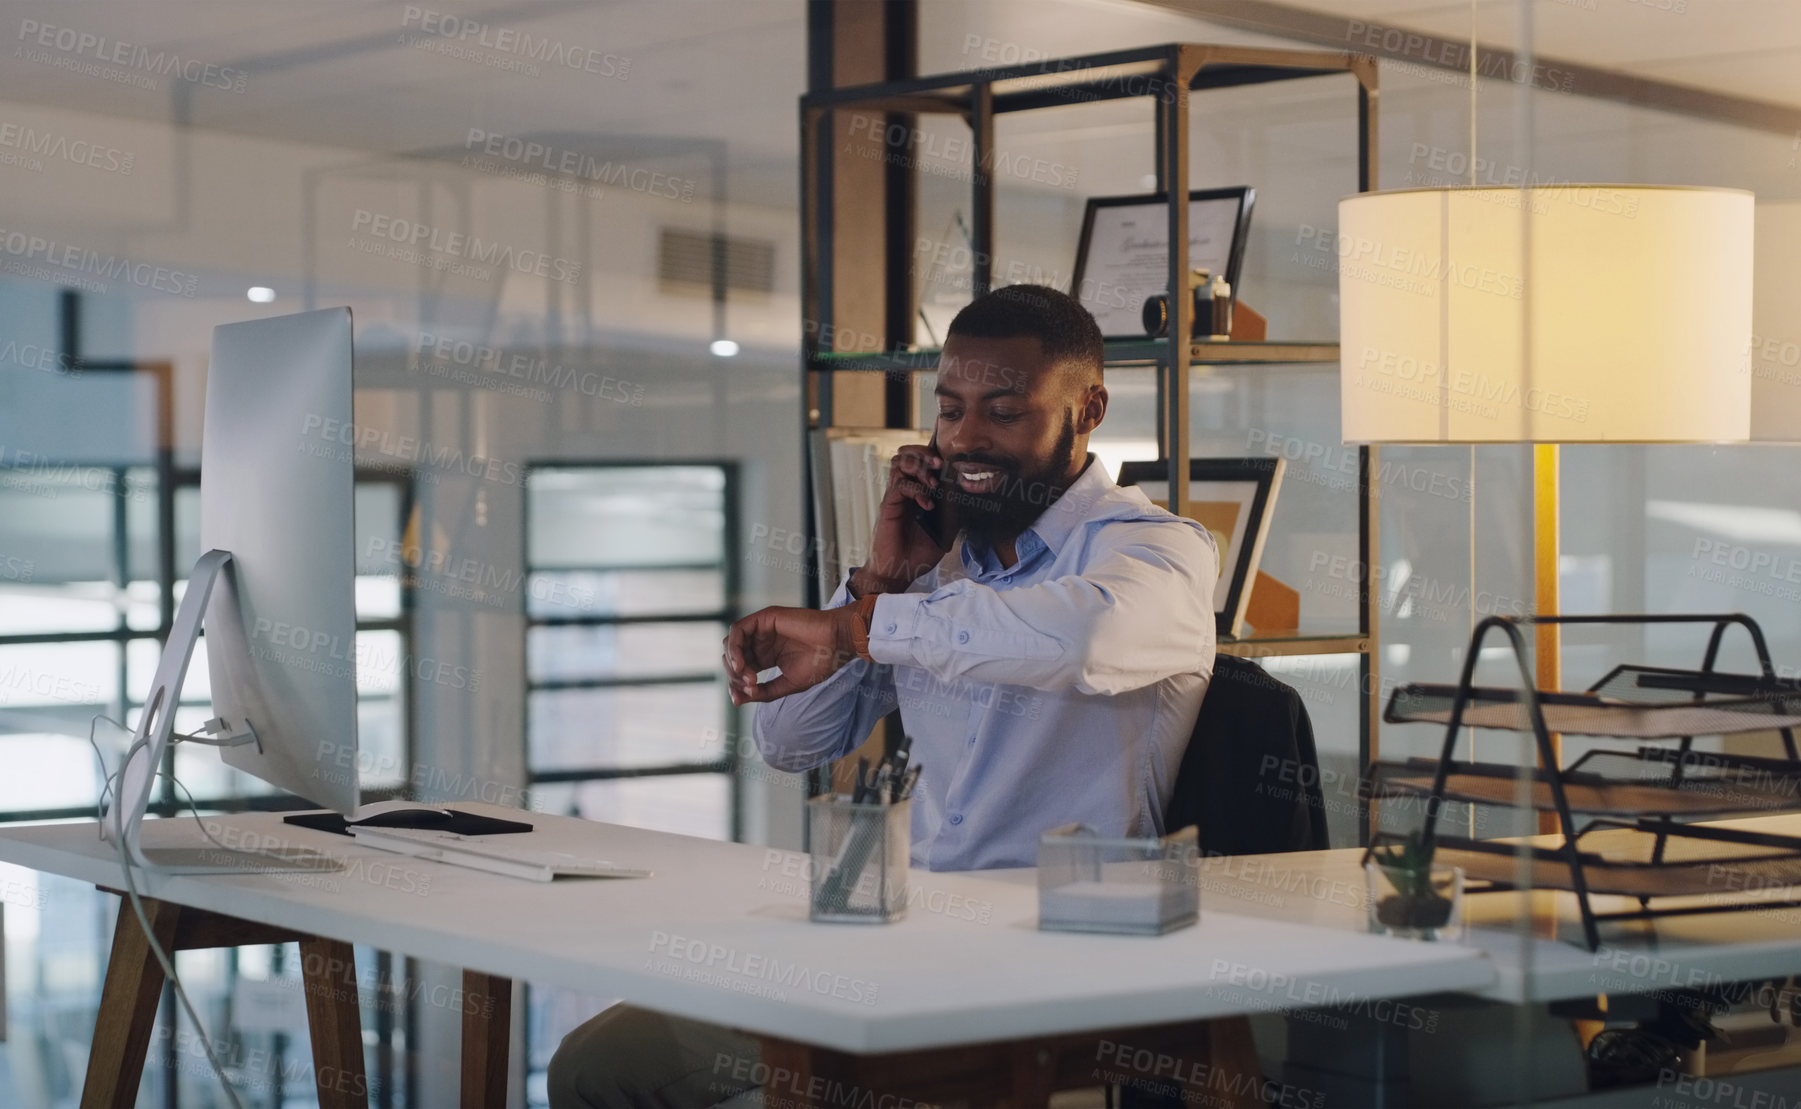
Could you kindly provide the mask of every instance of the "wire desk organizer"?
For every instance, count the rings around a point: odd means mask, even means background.
[[[1600,922],[1801,906],[1801,901],[1725,895],[1723,888],[1769,890],[1801,886],[1801,836],[1684,824],[1684,820],[1801,810],[1801,765],[1793,730],[1801,724],[1801,681],[1777,677],[1761,628],[1744,614],[1663,615],[1487,617],[1475,626],[1457,685],[1408,684],[1393,691],[1383,714],[1387,723],[1435,723],[1446,727],[1440,757],[1374,762],[1364,776],[1362,799],[1367,803],[1393,798],[1426,798],[1422,842],[1447,864],[1461,866],[1482,892],[1517,889],[1520,855],[1526,855],[1531,887],[1573,892],[1589,951],[1598,949]],[[1521,627],[1547,624],[1712,624],[1712,632],[1699,670],[1621,664],[1581,694],[1536,690]],[[1538,812],[1556,812],[1562,844],[1542,846],[1441,834],[1438,825],[1445,802],[1514,808],[1520,777],[1529,777],[1529,803]],[[1530,732],[1535,738],[1541,766],[1528,771],[1510,764],[1452,761],[1459,734],[1464,727]],[[1506,638],[1521,676],[1519,689],[1473,686],[1474,664],[1491,633]],[[1695,751],[1696,736],[1778,731],[1786,758]],[[1723,637],[1734,624],[1746,629],[1759,661],[1758,675],[1715,670]],[[1596,748],[1562,769],[1551,736],[1556,733],[1638,742],[1636,749]],[[1638,908],[1597,912],[1592,897],[1636,898]],[[1401,833],[1375,831],[1363,859],[1368,862],[1377,844],[1402,840]]]

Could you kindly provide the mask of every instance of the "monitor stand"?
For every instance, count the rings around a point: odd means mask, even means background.
[[[141,827],[150,803],[156,774],[170,745],[178,739],[222,747],[252,744],[262,747],[251,722],[246,719],[244,732],[235,733],[219,718],[203,726],[210,735],[177,737],[173,729],[176,705],[200,635],[209,598],[218,581],[231,573],[232,553],[214,548],[198,558],[173,621],[170,637],[162,652],[139,723],[128,746],[111,807],[101,814],[101,837],[123,844],[131,861],[141,867],[167,873],[247,873],[280,870],[341,869],[342,864],[315,850],[293,848],[250,851],[217,846],[146,849],[141,842]]]

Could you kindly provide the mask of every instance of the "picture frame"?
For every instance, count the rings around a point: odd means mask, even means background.
[[[1105,339],[1145,339],[1142,311],[1146,298],[1168,291],[1167,193],[1088,198],[1069,292],[1095,317]],[[1189,191],[1190,268],[1205,267],[1213,274],[1223,274],[1236,299],[1255,195],[1250,185]]]
[[[1242,638],[1247,610],[1286,463],[1282,458],[1259,457],[1251,458],[1197,458],[1190,461],[1189,515],[1213,534],[1219,550],[1220,576],[1215,591],[1216,635],[1223,641]],[[1122,462],[1118,485],[1139,487],[1154,503],[1168,507],[1168,460]]]

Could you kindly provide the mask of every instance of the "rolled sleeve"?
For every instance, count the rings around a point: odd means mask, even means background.
[[[1208,669],[1214,642],[1213,591],[1217,561],[1210,534],[1184,520],[1109,527],[1103,534],[1105,545],[1083,572],[1016,589],[1000,589],[964,579],[927,593],[885,594],[875,603],[867,652],[876,662],[919,667],[946,681],[959,677],[1010,682],[1044,690],[1071,688],[1087,693],[1111,694],[1139,688],[1175,674]]]

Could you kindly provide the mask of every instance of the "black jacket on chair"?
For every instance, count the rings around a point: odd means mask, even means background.
[[[1309,716],[1298,693],[1250,661],[1221,654],[1217,658],[1189,744],[1181,762],[1165,823],[1168,832],[1197,824],[1200,850],[1206,855],[1259,854],[1322,849],[1329,847],[1316,749]]]

